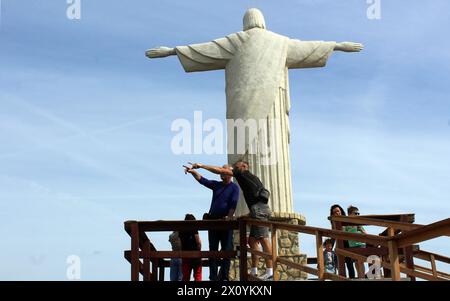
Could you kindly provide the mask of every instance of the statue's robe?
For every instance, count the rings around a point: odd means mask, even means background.
[[[243,138],[233,131],[228,131],[228,160],[231,165],[240,158],[249,162],[251,172],[257,175],[271,192],[269,204],[273,212],[293,212],[292,188],[289,151],[290,135],[288,115],[290,108],[288,69],[301,68],[324,67],[336,44],[332,42],[295,40],[260,28],[254,28],[250,30],[238,32],[210,42],[176,47],[176,53],[185,71],[190,72],[225,69],[226,81],[227,119],[235,120],[240,119],[244,121],[251,119],[258,121],[258,133],[253,141],[245,141],[245,152],[236,153],[238,144]],[[242,194],[236,212],[239,216],[248,212]],[[263,146],[267,144],[268,148]]]

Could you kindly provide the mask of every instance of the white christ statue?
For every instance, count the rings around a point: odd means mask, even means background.
[[[271,193],[269,204],[273,212],[293,213],[292,188],[289,149],[290,138],[289,119],[290,103],[288,69],[323,67],[333,51],[356,52],[363,50],[363,44],[350,42],[316,41],[304,41],[290,38],[266,30],[264,17],[258,9],[252,8],[245,13],[243,21],[243,30],[209,42],[172,48],[162,47],[146,50],[146,57],[157,58],[176,55],[186,72],[192,72],[225,69],[226,85],[226,120],[257,120],[257,134],[249,140],[245,140],[244,153],[235,151],[242,138],[228,127],[227,137],[229,165],[241,159],[247,161],[251,172],[258,176]],[[236,212],[239,216],[248,212],[241,196]],[[271,160],[266,161],[269,148]],[[267,148],[259,141],[267,141]]]

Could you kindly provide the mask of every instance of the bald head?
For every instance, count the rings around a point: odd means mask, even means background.
[[[220,177],[222,181],[226,184],[230,183],[232,179],[232,176],[226,175],[221,174]],[[229,165],[227,164],[226,164],[222,166],[223,168],[227,169],[231,169]]]
[[[244,16],[243,21],[243,29],[244,31],[249,30],[253,28],[257,28],[266,29],[264,17],[261,11],[255,8],[250,8],[252,9],[247,10]]]

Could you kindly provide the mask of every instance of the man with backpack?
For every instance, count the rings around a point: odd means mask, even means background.
[[[250,217],[262,221],[266,221],[270,218],[271,211],[268,204],[270,193],[263,185],[259,178],[250,172],[248,162],[243,161],[239,161],[234,164],[232,169],[198,163],[190,163],[192,169],[197,169],[201,168],[216,174],[231,176],[235,177],[243,193],[245,200],[250,212]],[[251,249],[258,250],[258,244],[261,244],[264,252],[271,254],[271,244],[269,240],[268,227],[258,226],[252,226],[250,227],[249,244]],[[262,280],[273,280],[273,264],[271,259],[265,259],[266,263],[266,274],[261,277]],[[251,272],[253,276],[257,276],[257,264],[259,261],[259,256],[252,254],[252,267]]]

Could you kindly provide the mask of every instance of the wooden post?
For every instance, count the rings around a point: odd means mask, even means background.
[[[389,256],[390,263],[391,267],[391,277],[393,281],[399,281],[400,279],[400,267],[398,251],[397,242],[398,241],[392,240],[388,242]],[[388,236],[392,238],[395,234],[395,230],[392,227],[388,228]]]
[[[391,278],[391,270],[387,268],[383,267],[383,277],[386,278]],[[382,259],[383,262],[385,262],[389,263],[389,256],[383,256]]]
[[[248,281],[248,277],[247,256],[247,228],[246,223],[244,219],[240,219],[239,222],[240,247],[240,265],[239,263],[240,271],[240,281]]]
[[[436,257],[432,254],[430,254],[430,260],[432,272],[433,276],[436,277],[438,276],[437,273],[435,258]]]
[[[144,242],[143,251],[144,256],[143,263],[143,280],[146,281],[150,281],[150,275],[151,277],[150,268],[150,261],[149,257],[150,245],[150,241],[148,240]]]
[[[408,246],[403,249],[405,260],[406,267],[412,270],[414,270],[414,261],[413,248],[412,246]],[[415,277],[411,275],[409,276],[411,280],[412,281],[416,281],[416,277]]]
[[[159,259],[159,281],[164,281],[165,275],[165,270],[164,259]]]
[[[151,281],[158,281],[158,258],[152,258],[151,260],[152,266]]]
[[[343,277],[346,277],[346,272],[345,257],[341,255],[338,255],[338,274]],[[336,248],[343,250],[344,248],[344,241],[340,239],[337,239],[336,242]],[[332,230],[342,230],[342,224],[339,222],[333,222]]]
[[[133,221],[130,225],[131,231],[131,281],[139,281],[139,268],[140,264],[139,255],[139,234],[138,223]]]
[[[392,278],[392,276],[391,269],[387,268],[383,268],[383,274],[384,278]],[[394,236],[395,234],[395,230],[392,228],[387,228],[386,231],[386,236],[389,237]],[[383,256],[383,261],[384,261],[390,264],[390,261],[389,254],[385,256]]]
[[[316,238],[316,244],[317,258],[318,272],[318,276],[319,280],[324,280],[324,275],[325,271],[324,264],[323,247],[322,236],[320,232],[318,231],[315,232]]]
[[[358,278],[362,279],[365,278],[365,272],[364,263],[359,260],[357,260],[356,263],[357,270],[358,276]]]
[[[272,237],[272,254],[273,272],[273,279],[274,281],[278,281],[279,279],[277,271],[277,246],[278,244],[277,239],[276,228],[273,224],[271,227]]]

